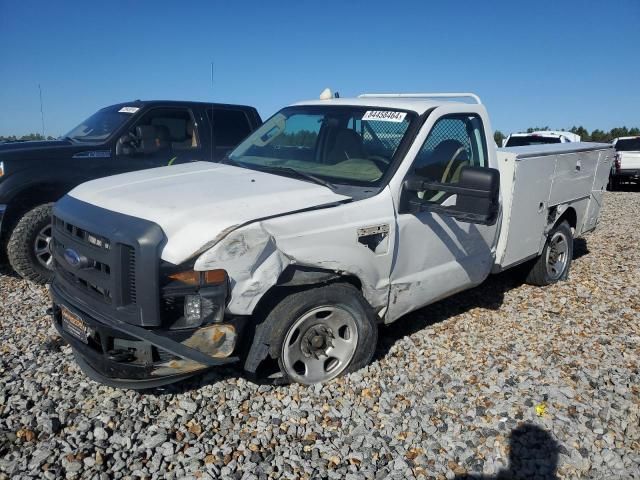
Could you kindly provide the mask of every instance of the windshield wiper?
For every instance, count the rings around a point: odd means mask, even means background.
[[[219,163],[222,164],[230,165],[240,167],[246,168],[245,167],[236,161],[230,158],[229,154],[225,155]]]
[[[326,187],[333,190],[337,187],[335,185],[315,175],[289,167],[283,166],[261,166],[255,166],[256,169],[267,172],[291,174],[299,178],[306,179],[306,180]]]

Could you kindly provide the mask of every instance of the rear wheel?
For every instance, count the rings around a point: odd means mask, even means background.
[[[327,382],[345,372],[357,370],[370,362],[376,347],[377,339],[377,326],[374,313],[358,289],[348,284],[331,284],[295,293],[286,297],[273,308],[265,320],[273,327],[270,342],[270,352],[272,357],[277,359],[285,380],[308,385]]]
[[[541,256],[536,260],[527,277],[527,282],[534,285],[544,286],[567,279],[573,255],[573,237],[571,228],[567,221],[563,221],[556,226],[550,231],[544,248]]]
[[[53,203],[47,203],[36,207],[27,212],[19,221],[11,233],[7,247],[7,251],[9,262],[13,269],[24,278],[42,284],[51,280],[53,273],[53,259],[50,247],[52,228],[51,222],[52,208]]]

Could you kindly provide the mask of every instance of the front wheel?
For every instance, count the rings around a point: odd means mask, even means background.
[[[540,257],[536,260],[527,277],[527,282],[533,285],[543,286],[567,279],[573,255],[573,236],[571,228],[567,221],[563,221],[556,226],[549,232],[545,246]]]
[[[7,246],[7,252],[10,265],[22,277],[37,283],[43,284],[51,280],[53,273],[53,259],[50,247],[52,228],[51,219],[53,202],[34,207],[21,217],[11,234]]]
[[[266,323],[273,326],[270,341],[270,355],[277,360],[285,380],[308,385],[327,382],[345,372],[353,371],[363,367],[369,363],[375,351],[377,340],[377,327],[375,314],[360,292],[350,284],[331,284],[291,294],[278,303],[267,316]]]

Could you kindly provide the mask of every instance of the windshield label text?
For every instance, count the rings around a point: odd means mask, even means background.
[[[363,121],[379,121],[398,122],[402,122],[406,116],[406,112],[390,111],[367,111],[362,118]]]
[[[127,113],[132,114],[136,113],[139,109],[139,107],[134,107],[126,106],[128,107],[123,107],[119,110],[117,111],[120,113]]]

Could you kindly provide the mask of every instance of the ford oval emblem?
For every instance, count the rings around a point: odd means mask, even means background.
[[[64,259],[71,267],[76,268],[80,268],[82,263],[83,263],[83,259],[80,254],[78,254],[74,249],[69,248],[64,251]]]

